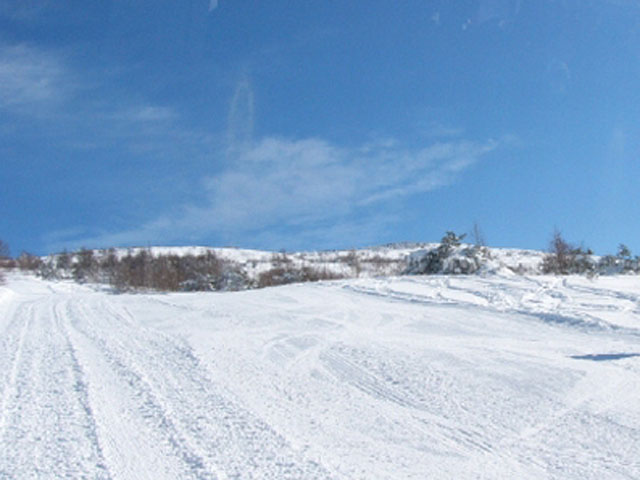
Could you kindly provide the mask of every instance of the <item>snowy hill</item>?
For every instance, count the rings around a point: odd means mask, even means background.
[[[280,256],[287,256],[296,266],[313,266],[326,269],[348,277],[357,276],[367,277],[402,274],[407,267],[410,256],[437,248],[440,243],[401,243],[358,249],[324,251],[278,252],[233,248],[191,247],[151,247],[150,252],[154,255],[200,255],[210,251],[222,259],[240,264],[253,279],[262,272],[271,269]],[[539,273],[544,253],[539,251],[519,249],[497,248],[484,248],[488,252],[486,271],[501,273],[520,271],[524,273]],[[359,275],[353,275],[353,268],[348,265],[351,260],[360,263]],[[119,250],[119,255],[127,254],[127,250]],[[461,248],[474,248],[470,245],[462,245]],[[133,248],[133,253],[141,250]]]
[[[403,273],[407,266],[409,257],[413,254],[429,251],[438,247],[440,243],[398,243],[359,249],[318,251],[286,252],[277,252],[237,248],[203,247],[153,247],[147,248],[153,256],[164,255],[203,255],[210,251],[220,258],[241,265],[252,279],[262,272],[273,268],[279,257],[285,256],[298,266],[313,266],[323,268],[351,277],[354,272],[348,265],[351,257],[360,264],[359,276],[372,276],[395,275]],[[488,252],[487,271],[502,273],[518,271],[525,273],[539,273],[542,260],[545,254],[541,251],[506,248],[484,248]],[[118,256],[122,257],[128,253],[135,254],[144,248],[134,248],[132,249],[117,249]],[[462,244],[461,248],[471,248],[474,246]]]
[[[300,282],[346,278],[364,278],[421,273],[421,261],[440,249],[440,244],[397,244],[354,250],[297,252],[272,252],[234,248],[190,247],[156,247],[83,251],[52,255],[41,258],[38,270],[44,279],[75,279],[83,282],[110,283],[120,290],[145,288],[168,291],[209,290],[238,290]],[[481,248],[468,245],[459,245],[451,249],[442,265],[428,273],[469,273],[538,274],[544,256],[541,252],[513,249]],[[473,264],[473,270],[464,269]]]
[[[595,278],[504,275],[367,278],[303,284],[233,293],[111,294],[67,281],[48,281],[12,273],[0,296],[0,478],[201,479],[581,479],[640,478],[640,285],[634,275]]]

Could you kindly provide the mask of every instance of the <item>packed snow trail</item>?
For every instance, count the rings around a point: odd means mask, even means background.
[[[51,308],[54,304],[42,297],[17,304],[10,321],[3,332],[2,344],[3,386],[0,425],[0,436],[2,443],[0,450],[0,477],[5,478],[94,478],[107,479],[111,478],[97,438],[95,420],[89,404],[85,375],[78,361],[62,321]]]
[[[14,275],[0,293],[0,479],[82,478],[95,479],[418,479],[430,478],[640,479],[640,286],[634,276],[599,279],[536,277],[422,277],[354,280],[222,294],[150,294],[116,295],[64,282],[55,283]]]

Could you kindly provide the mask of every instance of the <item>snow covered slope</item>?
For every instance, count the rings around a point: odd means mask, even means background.
[[[54,283],[14,274],[0,294],[0,479],[85,478],[110,479],[594,479],[640,479],[640,285],[636,277],[558,278],[539,276],[408,277],[305,284],[235,293],[114,295],[66,282]]]
[[[399,243],[381,246],[350,250],[278,252],[233,248],[220,248],[196,246],[178,247],[139,247],[124,249],[100,250],[91,251],[94,266],[84,280],[99,282],[111,275],[99,275],[100,265],[110,262],[109,255],[119,260],[145,253],[150,257],[169,256],[185,257],[190,256],[204,256],[210,253],[230,266],[232,270],[240,273],[245,280],[244,288],[250,288],[259,284],[260,275],[275,268],[285,267],[294,271],[309,268],[314,271],[329,274],[330,278],[353,278],[398,275],[406,273],[413,257],[418,258],[441,245],[437,243]],[[475,273],[481,274],[494,273],[510,274],[516,272],[520,274],[540,274],[540,266],[545,254],[541,251],[484,247],[472,254],[482,266]],[[74,277],[73,266],[80,261],[81,251],[69,254],[56,254],[40,258],[45,266],[41,271],[45,278],[65,279]],[[462,245],[451,252],[452,259],[460,258],[469,260],[466,254],[474,250],[471,245]],[[60,259],[62,255],[67,256],[66,269],[60,269]]]

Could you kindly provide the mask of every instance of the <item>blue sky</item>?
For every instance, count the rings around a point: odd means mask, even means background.
[[[614,252],[621,241],[640,254],[640,2],[636,0],[311,1],[304,2],[223,0],[0,1],[0,234],[16,254],[25,249],[38,254],[81,247],[202,244],[274,249],[348,248],[398,241],[437,241],[446,230],[469,232],[476,221],[490,245],[543,249],[556,226],[568,239],[601,253]]]

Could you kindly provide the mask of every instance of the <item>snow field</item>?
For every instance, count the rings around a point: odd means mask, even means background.
[[[422,479],[426,478],[617,479],[640,478],[640,286],[632,276],[594,279],[495,275],[483,277],[410,277],[366,279],[289,286],[237,293],[112,295],[68,283],[13,276],[0,293],[0,478],[199,479]]]

